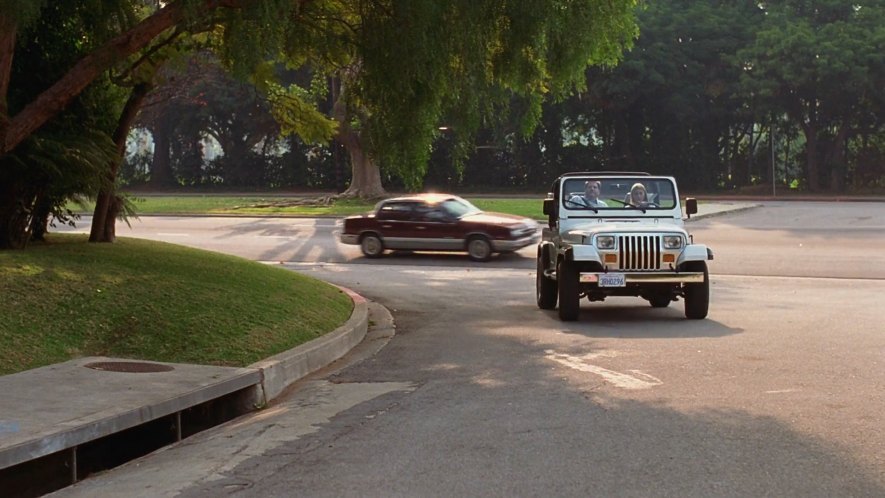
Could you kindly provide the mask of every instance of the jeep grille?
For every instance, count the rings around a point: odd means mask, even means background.
[[[656,235],[626,235],[624,236],[619,236],[619,268],[622,270],[660,270],[660,236]]]

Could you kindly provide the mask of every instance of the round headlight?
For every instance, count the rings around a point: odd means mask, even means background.
[[[609,250],[614,249],[615,245],[615,237],[607,235],[601,235],[596,237],[596,244],[599,249],[605,250]]]
[[[669,235],[663,237],[663,243],[664,249],[681,249],[683,242],[683,238],[680,236]]]

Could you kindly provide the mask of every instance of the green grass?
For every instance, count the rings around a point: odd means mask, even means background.
[[[131,197],[137,214],[149,215],[154,214],[201,214],[234,215],[297,216],[343,216],[368,212],[374,207],[374,203],[355,200],[338,200],[328,206],[255,207],[258,205],[284,202],[298,199],[294,197],[233,196],[215,195],[151,195],[142,197],[135,196]],[[539,219],[543,219],[542,208],[542,198],[517,198],[465,197],[479,208],[488,211],[495,211]],[[93,206],[89,205],[85,210],[71,205],[72,210],[91,214]]]
[[[332,285],[286,270],[234,257],[159,242],[122,238],[111,244],[89,244],[83,235],[50,234],[47,243],[32,244],[26,251],[0,251],[0,375],[83,357],[96,355],[159,361],[232,366],[244,366],[325,334],[346,322],[353,308],[348,296]]]
[[[512,214],[539,220],[547,218],[543,214],[543,196],[535,199],[509,198],[480,198],[468,199],[472,203],[484,211],[493,211]]]
[[[341,216],[365,212],[373,207],[373,203],[350,200],[342,200],[328,206],[297,206],[275,207],[255,207],[261,205],[295,200],[297,198],[273,197],[203,196],[147,196],[132,198],[137,214],[213,214],[278,215],[329,216]]]

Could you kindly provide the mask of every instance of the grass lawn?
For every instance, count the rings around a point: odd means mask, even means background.
[[[130,198],[135,206],[136,213],[145,215],[158,214],[194,214],[294,216],[343,216],[368,212],[374,207],[374,203],[369,203],[356,200],[339,200],[328,206],[277,206],[257,207],[273,203],[278,203],[299,199],[294,197],[234,196],[216,195],[153,195],[140,197],[135,195]],[[507,198],[475,197],[464,197],[482,210],[508,213],[538,219],[544,219],[542,208],[543,197],[533,198]],[[85,209],[74,206],[70,206],[73,211],[91,214],[93,206],[89,205]]]
[[[97,355],[159,361],[232,366],[245,366],[334,330],[349,318],[353,305],[348,296],[332,285],[289,271],[235,257],[158,242],[120,237],[114,244],[89,244],[85,235],[50,234],[47,243],[34,243],[26,251],[0,251],[0,371],[2,375],[85,356]]]

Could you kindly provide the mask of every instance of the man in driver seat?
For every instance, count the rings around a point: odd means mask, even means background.
[[[570,198],[569,201],[576,204],[591,207],[607,207],[607,204],[603,201],[599,199],[601,184],[599,180],[588,180],[585,184],[584,195],[575,195]]]

